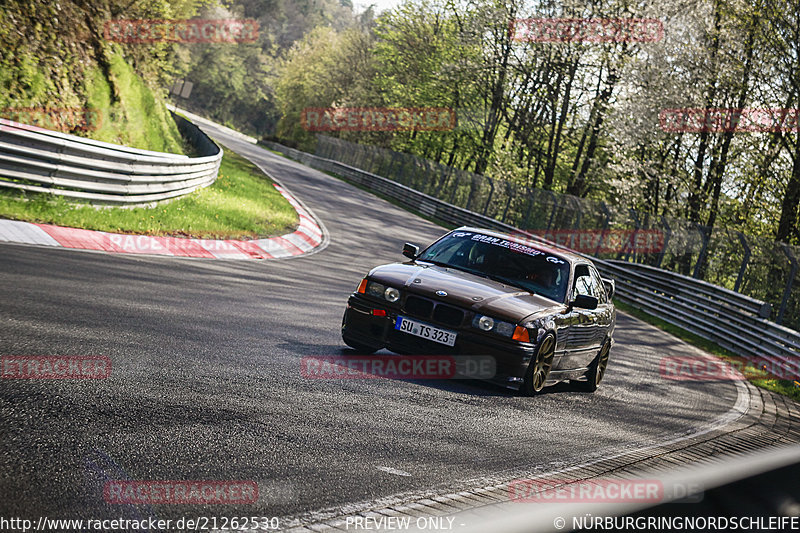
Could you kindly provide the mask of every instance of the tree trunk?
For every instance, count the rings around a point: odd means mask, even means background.
[[[800,205],[800,134],[796,134],[795,138],[792,171],[781,206],[781,213],[776,234],[776,239],[780,241],[791,243],[796,243],[800,237],[798,230],[798,209]]]

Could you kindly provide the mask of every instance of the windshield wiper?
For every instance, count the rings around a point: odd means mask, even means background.
[[[445,262],[427,259],[418,259],[419,261],[431,263],[435,265],[454,269],[503,283],[525,291],[531,294],[539,294],[535,291],[522,285],[514,280],[481,271],[470,269],[468,268],[450,264]]]
[[[530,294],[537,295],[541,295],[538,292],[523,285],[519,282],[515,280],[496,275],[490,274],[485,274],[485,277],[489,278],[496,281],[518,288]]]
[[[431,263],[435,265],[440,266],[447,268],[451,268],[468,273],[482,277],[486,278],[490,278],[489,275],[482,272],[451,264],[445,262],[427,259],[418,259],[419,261]]]
[[[536,292],[522,285],[514,280],[510,279],[500,276],[495,275],[487,274],[487,277],[496,281],[507,284],[512,286],[523,290],[531,294],[537,294]]]

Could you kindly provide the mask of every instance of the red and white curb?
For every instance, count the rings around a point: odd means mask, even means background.
[[[110,252],[215,259],[275,259],[301,255],[315,250],[328,241],[325,232],[306,209],[282,187],[275,184],[276,189],[295,209],[301,221],[295,232],[276,237],[252,240],[215,240],[121,234],[9,220],[0,219],[0,242],[18,243]]]

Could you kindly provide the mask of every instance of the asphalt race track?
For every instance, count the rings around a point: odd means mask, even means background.
[[[428,244],[445,230],[332,177],[287,160],[268,151],[210,130],[220,141],[263,166],[316,214],[330,233],[330,245],[316,254],[276,261],[222,261],[122,255],[0,244],[0,355],[103,355],[112,358],[112,376],[104,380],[0,380],[0,512],[2,516],[84,518],[207,515],[288,516],[404,492],[455,488],[520,470],[546,472],[702,431],[730,413],[741,390],[732,382],[698,384],[670,381],[658,376],[661,357],[694,354],[694,349],[649,326],[620,314],[607,378],[595,394],[581,393],[561,385],[536,398],[523,398],[487,383],[467,381],[315,380],[300,376],[301,357],[348,353],[338,333],[347,296],[372,266],[401,259],[402,243]],[[153,509],[105,503],[102,492],[106,480],[255,480],[259,486],[258,503],[199,510],[190,506],[159,506]]]

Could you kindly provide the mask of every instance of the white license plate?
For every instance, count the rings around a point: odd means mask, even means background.
[[[396,330],[420,337],[432,341],[450,346],[454,346],[456,340],[457,334],[454,332],[442,329],[407,318],[402,316],[398,316],[395,326]]]

